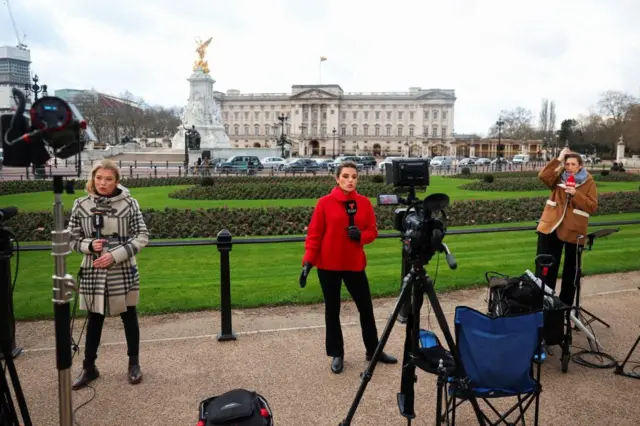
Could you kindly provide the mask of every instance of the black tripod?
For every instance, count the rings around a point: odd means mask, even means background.
[[[610,229],[602,229],[591,233],[587,235],[587,241],[585,245],[580,245],[580,239],[584,238],[584,236],[578,236],[576,267],[576,273],[574,281],[574,287],[576,288],[575,311],[575,317],[581,320],[581,321],[585,327],[595,321],[596,321],[610,328],[610,325],[592,313],[583,308],[580,303],[581,289],[581,284],[577,284],[582,276],[582,256],[585,249],[591,252],[595,238],[604,237],[619,231],[619,229],[608,228]]]
[[[11,298],[7,299],[3,296],[0,302],[0,348],[3,356],[4,364],[0,363],[1,372],[0,377],[0,426],[21,426],[13,401],[9,384],[6,373],[8,371],[15,392],[15,396],[20,410],[24,426],[32,426],[28,409],[13,359],[12,348],[14,340],[15,328],[11,326],[13,323],[11,303]],[[11,268],[10,260],[13,254],[13,245],[10,239],[11,232],[0,223],[0,294],[5,295],[12,293],[11,282]]]
[[[628,372],[624,370],[626,365],[630,358],[632,354],[640,342],[640,334],[631,348],[624,361],[620,364],[616,363],[616,368],[615,366],[614,374],[620,375],[633,378],[640,379],[640,373],[633,371],[633,370]]]
[[[386,344],[395,322],[400,312],[405,304],[411,307],[406,323],[406,333],[403,358],[403,369],[401,383],[401,392],[396,396],[401,415],[407,418],[409,426],[415,417],[414,406],[414,387],[417,380],[415,373],[416,367],[423,368],[417,355],[419,334],[420,310],[426,293],[455,363],[453,370],[458,377],[464,377],[465,373],[445,316],[434,289],[433,283],[422,264],[412,264],[409,272],[403,280],[401,292],[393,311],[385,327],[379,343],[367,368],[361,377],[361,383],[346,418],[341,422],[339,426],[349,426],[354,416],[358,406]],[[485,426],[485,420],[476,399],[472,394],[468,392],[467,398],[471,402],[480,425]],[[441,397],[438,401],[437,424],[441,424]],[[448,254],[448,263],[455,270],[455,260]]]

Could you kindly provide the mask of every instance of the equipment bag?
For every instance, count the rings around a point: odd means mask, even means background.
[[[200,423],[204,426],[221,426],[225,425],[244,426],[273,426],[272,412],[265,398],[258,394],[244,389],[235,389],[218,396],[210,398],[201,402],[200,407]]]
[[[490,280],[490,291],[491,293],[489,311],[493,316],[500,316],[527,313],[543,309],[543,293],[539,286],[526,275],[510,278],[504,277]]]

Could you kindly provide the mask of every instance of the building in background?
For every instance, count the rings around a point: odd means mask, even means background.
[[[8,46],[0,46],[0,112],[10,112],[15,106],[12,95],[12,88],[16,87],[24,91],[25,84],[30,84],[30,68],[31,60],[30,51],[25,49]]]
[[[288,117],[285,123],[285,134],[293,143],[291,150],[293,154],[301,156],[328,156],[344,154],[386,156],[405,155],[415,156],[455,154],[455,140],[453,136],[455,100],[454,90],[410,88],[408,92],[344,92],[339,85],[293,85],[291,93],[241,93],[237,90],[230,90],[225,93],[215,92],[221,101],[225,129],[234,147],[274,147],[282,127],[277,117],[283,114]]]

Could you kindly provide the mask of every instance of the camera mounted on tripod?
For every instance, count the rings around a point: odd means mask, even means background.
[[[26,112],[26,98],[24,93],[16,88],[12,88],[12,94],[17,106],[14,114],[3,114],[0,118],[0,134],[4,154],[3,165],[11,167],[28,167],[32,164],[36,167],[40,167],[46,164],[52,157],[66,159],[76,155],[76,165],[79,177],[80,155],[85,146],[87,124],[78,109],[61,98],[48,96],[37,99]]]
[[[403,248],[407,256],[407,261],[412,264],[426,265],[436,252],[446,252],[449,265],[453,270],[457,266],[454,259],[443,240],[446,234],[446,215],[445,210],[449,205],[449,197],[443,193],[432,194],[420,201],[416,196],[416,188],[426,188],[429,184],[429,160],[420,158],[405,158],[401,159],[394,159],[386,168],[386,184],[394,186],[395,194],[378,194],[378,205],[406,205],[407,207],[397,208],[394,213],[394,229],[402,233]],[[399,195],[408,192],[408,197],[404,198]]]

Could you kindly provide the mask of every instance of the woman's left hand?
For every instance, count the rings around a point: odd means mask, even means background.
[[[576,192],[576,188],[574,187],[569,187],[565,188],[565,193],[566,193],[573,196]]]
[[[103,268],[107,268],[112,265],[115,261],[111,253],[105,253],[105,254],[101,256],[93,262],[93,267],[102,269]]]

